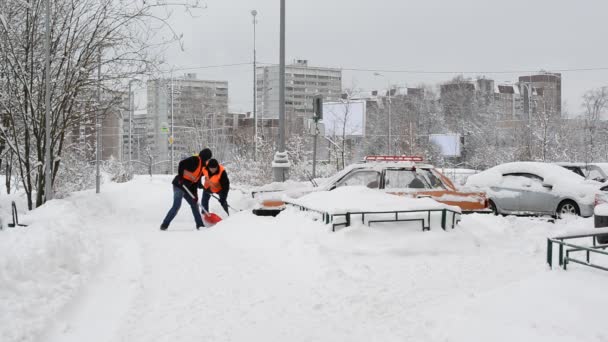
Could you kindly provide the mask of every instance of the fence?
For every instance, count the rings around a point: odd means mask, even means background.
[[[560,236],[547,239],[547,263],[551,269],[553,265],[553,247],[556,243],[559,247],[558,258],[559,266],[562,266],[565,271],[567,269],[567,265],[571,262],[598,269],[608,271],[608,267],[592,263],[591,258],[591,254],[600,255],[604,255],[608,256],[608,252],[604,249],[608,248],[608,244],[597,244],[596,241],[598,237],[608,237],[608,229],[601,229],[603,230],[599,232]],[[569,242],[566,240],[579,239],[583,238],[592,238],[592,246],[586,246]],[[586,256],[586,260],[581,260],[570,255],[578,252],[585,252]]]

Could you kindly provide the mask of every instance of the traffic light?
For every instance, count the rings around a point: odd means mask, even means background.
[[[314,118],[317,122],[318,121],[323,119],[323,96],[321,95],[315,95],[313,99],[313,107],[314,115],[313,120]]]

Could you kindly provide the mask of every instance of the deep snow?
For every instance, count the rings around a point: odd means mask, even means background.
[[[300,212],[290,209],[275,218],[253,216],[249,211],[236,213],[211,229],[196,232],[191,214],[185,205],[167,232],[157,230],[171,202],[170,177],[141,177],[127,184],[108,184],[99,196],[88,190],[54,202],[26,216],[32,227],[0,231],[0,341],[457,341],[607,341],[603,311],[607,301],[608,273],[574,265],[567,271],[546,269],[545,260],[546,236],[591,229],[593,219],[566,219],[554,224],[537,219],[466,214],[456,230],[421,232],[416,224],[385,224],[371,227],[357,226],[332,233],[329,227]],[[252,204],[247,195],[234,190],[229,199],[233,206],[243,208]],[[212,209],[221,214],[218,204],[212,202]]]

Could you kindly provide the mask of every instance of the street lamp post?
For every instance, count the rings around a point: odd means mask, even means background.
[[[132,94],[132,84],[133,82],[137,82],[140,80],[134,79],[130,80],[128,84],[129,88],[128,90],[129,94],[129,120],[128,143],[128,148],[129,156],[128,160],[129,164],[129,172],[132,172],[133,169],[132,164],[132,126],[134,111],[133,99]]]
[[[45,158],[46,163],[44,173],[45,181],[45,202],[53,198],[52,187],[51,168],[52,164],[51,157],[51,132],[50,93],[51,89],[50,84],[50,40],[51,32],[50,28],[51,12],[50,0],[46,0],[45,3],[46,16],[45,25],[46,30],[45,39],[45,84],[46,88],[45,97]]]
[[[173,74],[171,74],[171,120],[170,137],[171,153],[170,158],[171,156],[170,167],[171,167],[170,174],[175,169],[174,166],[174,83]]]
[[[100,193],[100,182],[101,178],[100,173],[101,149],[101,135],[100,131],[102,127],[100,115],[101,109],[101,61],[102,47],[100,44],[98,55],[98,68],[97,72],[98,76],[97,92],[97,102],[96,129],[96,193]]]
[[[257,90],[256,65],[257,61],[256,50],[256,26],[257,22],[256,17],[258,13],[257,10],[252,10],[251,13],[253,17],[253,109],[254,143],[254,161],[258,160],[257,159],[258,143],[257,136],[258,138],[257,115]]]

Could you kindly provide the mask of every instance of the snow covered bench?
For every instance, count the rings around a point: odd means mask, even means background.
[[[283,202],[304,211],[316,212],[321,215],[325,224],[332,224],[332,231],[341,226],[348,227],[359,217],[362,223],[370,226],[374,223],[389,222],[420,222],[423,231],[430,230],[434,222],[438,223],[445,231],[449,225],[453,229],[460,220],[461,213],[460,208],[446,205],[428,198],[409,198],[385,193],[363,187],[344,187],[329,191],[321,191],[312,193],[297,199],[285,197]]]

